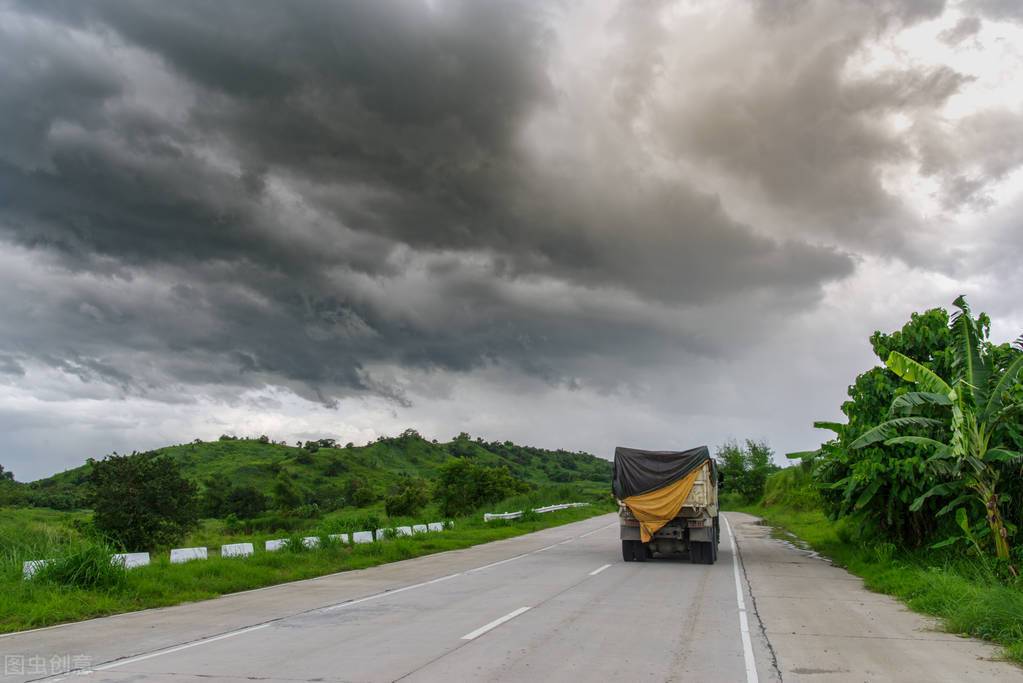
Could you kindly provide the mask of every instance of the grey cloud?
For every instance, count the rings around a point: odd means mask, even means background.
[[[964,16],[951,28],[944,31],[940,34],[940,39],[947,44],[955,46],[970,37],[975,35],[980,31],[982,24],[981,19],[976,16]]]
[[[664,365],[701,358],[723,363],[779,331],[779,320],[818,305],[825,287],[854,273],[854,248],[878,249],[876,236],[905,218],[904,208],[877,180],[880,164],[914,158],[915,149],[876,121],[890,112],[925,113],[942,105],[967,79],[947,67],[895,70],[852,81],[842,76],[852,54],[875,34],[940,13],[942,2],[864,3],[759,3],[753,15],[771,34],[753,47],[766,63],[723,49],[714,68],[692,64],[662,20],[673,5],[619,5],[604,28],[616,42],[613,56],[559,66],[559,24],[573,20],[571,8],[539,2],[340,3],[307,1],[286,5],[270,2],[85,2],[12,4],[0,16],[0,60],[32,67],[0,78],[0,125],[0,286],[5,323],[0,335],[0,371],[16,379],[38,365],[73,377],[82,390],[174,403],[197,400],[198,391],[229,399],[241,388],[278,386],[329,407],[345,396],[371,394],[405,407],[419,395],[405,385],[402,372],[464,375],[497,367],[578,392],[611,392]],[[704,180],[664,169],[677,161],[752,183],[797,226],[782,232],[734,216],[732,198]],[[942,177],[948,197],[980,197],[985,185],[959,187],[947,170],[964,159],[987,159],[987,134],[955,144],[920,124],[928,173]],[[1017,161],[1010,155],[985,167],[985,177],[1004,177]],[[713,36],[694,46],[716,55]]]

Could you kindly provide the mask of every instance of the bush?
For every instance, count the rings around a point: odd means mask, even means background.
[[[389,517],[404,516],[413,516],[429,503],[430,499],[429,483],[422,479],[405,477],[396,487],[394,492],[385,499],[385,511]]]
[[[364,480],[360,478],[353,478],[348,481],[346,499],[349,504],[356,507],[365,507],[373,504],[378,498],[376,491]]]
[[[526,483],[514,478],[506,467],[485,467],[464,459],[454,459],[442,466],[437,483],[435,497],[440,506],[442,514],[446,516],[460,516],[468,514],[483,505],[496,502],[513,495],[528,491],[529,487]]]
[[[198,498],[195,484],[184,478],[176,461],[153,453],[145,453],[126,456],[112,455],[100,461],[90,459],[91,470],[89,478],[93,493],[94,522],[97,530],[116,544],[129,550],[141,550],[171,545],[181,540],[198,523]]]
[[[724,494],[736,494],[744,503],[751,503],[760,500],[764,493],[765,482],[770,474],[781,469],[772,462],[773,450],[764,442],[747,439],[742,447],[733,440],[722,444],[717,450],[715,457],[719,464],[718,470],[721,483],[721,489]]]
[[[34,581],[48,582],[62,586],[86,589],[109,589],[122,585],[126,578],[126,570],[123,565],[111,562],[112,550],[104,544],[95,543],[85,545],[51,561],[39,568],[33,576]]]
[[[242,518],[251,518],[263,513],[268,508],[268,501],[267,496],[253,486],[245,485],[233,487],[227,495],[226,506],[227,511]]]

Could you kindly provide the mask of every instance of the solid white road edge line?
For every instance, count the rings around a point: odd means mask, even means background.
[[[581,535],[577,538],[585,538],[589,536],[609,528],[613,526],[618,526],[619,522],[617,521]]]
[[[528,605],[517,609],[479,628],[463,636],[461,640],[473,640],[491,630],[531,609]]]
[[[589,573],[590,576],[594,576],[600,573],[605,570],[611,566],[611,564],[606,564],[594,570]]]
[[[728,533],[733,562],[733,568],[740,625],[740,630],[743,648],[743,652],[746,670],[746,683],[758,683],[758,679],[749,628],[748,618],[740,576],[738,553],[733,531],[727,518],[723,516]]]

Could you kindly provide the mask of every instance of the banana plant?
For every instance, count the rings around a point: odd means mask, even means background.
[[[885,365],[902,379],[915,384],[918,390],[898,396],[892,401],[889,419],[864,433],[849,446],[855,449],[881,444],[888,445],[909,444],[921,447],[929,452],[928,467],[942,481],[914,501],[909,509],[918,511],[925,500],[934,495],[948,496],[965,489],[966,494],[957,496],[942,512],[957,508],[973,496],[983,505],[997,557],[1010,559],[1009,536],[999,505],[999,483],[1003,463],[1023,464],[1023,453],[1012,450],[1011,444],[997,442],[1000,426],[1023,415],[1023,403],[1012,400],[1011,391],[1023,371],[1023,355],[1019,355],[1004,371],[995,368],[964,296],[959,296],[953,304],[960,310],[950,320],[954,346],[953,379],[948,383],[925,366],[893,350]],[[931,406],[931,414],[943,415],[940,419],[914,414],[923,406]],[[1023,336],[1016,343],[1023,351]]]

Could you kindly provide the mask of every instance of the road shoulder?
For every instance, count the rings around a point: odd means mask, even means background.
[[[1023,671],[1014,665],[998,659],[998,648],[988,643],[938,631],[933,620],[913,613],[893,598],[868,591],[859,578],[815,555],[771,536],[771,529],[749,514],[726,513],[737,541],[753,606],[784,681],[855,681],[878,680],[892,681],[951,680],[960,681],[1023,680]]]

